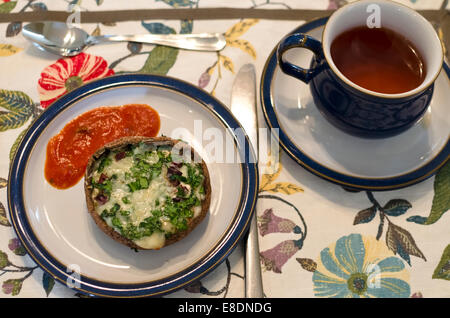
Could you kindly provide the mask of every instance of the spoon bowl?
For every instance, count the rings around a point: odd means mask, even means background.
[[[136,42],[168,46],[187,50],[208,51],[220,51],[226,46],[226,40],[222,34],[214,33],[188,34],[154,34],[132,35],[112,35],[92,36],[80,28],[70,27],[65,23],[59,22],[36,22],[28,24],[24,27],[22,32],[23,36],[32,42],[39,49],[63,56],[73,56],[79,54],[91,45],[107,42]]]
[[[22,32],[25,38],[31,41],[39,49],[63,56],[73,56],[82,52],[87,46],[87,41],[89,38],[89,34],[83,30],[78,28],[68,28],[65,23],[56,22],[46,23],[40,23],[31,23],[25,26]]]

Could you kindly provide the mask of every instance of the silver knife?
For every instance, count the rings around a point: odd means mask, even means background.
[[[237,75],[233,84],[231,100],[231,110],[233,114],[240,122],[249,138],[257,158],[258,156],[258,123],[256,103],[256,73],[253,64],[247,64],[242,66]],[[263,298],[263,292],[261,270],[259,256],[259,251],[258,236],[256,218],[256,207],[251,220],[247,239],[245,253],[245,297],[250,298]]]

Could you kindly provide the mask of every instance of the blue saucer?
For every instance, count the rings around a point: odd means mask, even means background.
[[[263,71],[260,90],[263,113],[269,127],[274,128],[273,133],[279,141],[282,148],[297,162],[306,169],[324,179],[349,188],[371,190],[390,190],[413,185],[430,177],[450,158],[450,117],[448,113],[448,100],[450,100],[450,67],[444,63],[443,68],[435,83],[434,94],[429,107],[423,118],[405,132],[392,137],[381,139],[369,139],[357,137],[340,130],[326,120],[316,106],[309,87],[298,80],[283,73],[277,64],[276,46],[268,58]],[[321,38],[323,27],[328,18],[322,18],[305,24],[297,28],[290,33],[308,33],[317,39]],[[312,55],[308,50],[295,48],[285,53],[291,63],[306,66],[310,65]]]

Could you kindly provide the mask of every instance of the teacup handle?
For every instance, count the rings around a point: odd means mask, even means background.
[[[308,83],[315,75],[318,72],[320,63],[324,58],[322,46],[321,42],[308,35],[300,33],[296,33],[287,36],[281,40],[278,46],[277,51],[277,55],[278,63],[282,71],[287,74],[299,79],[306,83]],[[288,62],[283,58],[283,54],[288,50],[297,47],[305,48],[313,52],[315,55],[317,66],[311,69],[305,69],[301,67],[294,64]]]

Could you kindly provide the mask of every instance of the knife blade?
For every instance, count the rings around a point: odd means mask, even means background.
[[[256,101],[256,74],[254,64],[246,64],[242,66],[237,74],[232,87],[231,104],[231,111],[241,124],[249,139],[255,152],[256,157],[258,157],[258,123]],[[245,243],[245,298],[263,298],[262,277],[259,256],[259,248],[257,227],[256,218],[256,208],[252,217],[250,223],[247,239]]]

